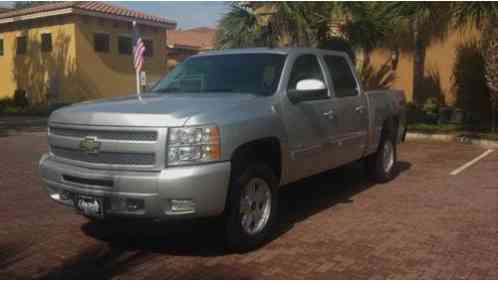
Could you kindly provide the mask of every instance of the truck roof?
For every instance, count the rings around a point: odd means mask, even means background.
[[[263,47],[261,48],[248,48],[232,49],[228,49],[209,51],[203,52],[198,54],[194,56],[222,55],[227,54],[241,54],[264,53],[270,53],[287,55],[294,54],[306,53],[319,54],[330,54],[343,56],[348,57],[345,52],[329,50],[314,48],[301,48],[297,47],[285,48],[273,48]]]

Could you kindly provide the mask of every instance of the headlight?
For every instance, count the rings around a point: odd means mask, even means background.
[[[176,165],[198,163],[220,160],[220,142],[219,129],[215,126],[201,126],[199,127],[184,127],[170,128],[168,131],[168,149],[167,153],[168,165]]]

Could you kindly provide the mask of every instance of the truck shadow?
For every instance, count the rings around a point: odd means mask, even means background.
[[[165,223],[155,223],[118,221],[109,223],[88,222],[82,226],[82,232],[100,241],[99,246],[85,250],[76,257],[69,260],[60,267],[49,272],[41,279],[76,279],[110,278],[125,271],[129,268],[142,264],[163,255],[180,256],[194,256],[213,257],[231,254],[224,247],[222,220],[215,219],[184,222],[176,221]],[[337,204],[349,203],[353,202],[352,197],[376,184],[368,180],[365,170],[362,165],[355,163],[344,167],[323,173],[289,185],[281,190],[280,195],[279,222],[275,234],[269,241],[276,239],[293,228],[295,224]],[[412,165],[407,162],[398,162],[397,169],[398,175],[409,169]],[[226,272],[210,272],[218,279],[231,278],[234,276],[225,276]],[[195,274],[195,270],[189,273],[185,278],[192,279]],[[238,276],[243,279],[252,278],[249,276]],[[204,275],[196,278],[206,278]]]
[[[274,240],[291,229],[294,224],[304,220],[322,211],[330,208],[338,204],[353,203],[353,196],[366,190],[378,183],[369,180],[366,170],[360,162],[356,162],[351,164],[310,177],[284,187],[280,194],[279,219],[279,228],[275,235]],[[405,171],[411,168],[411,164],[407,162],[399,161],[395,173],[396,177]]]

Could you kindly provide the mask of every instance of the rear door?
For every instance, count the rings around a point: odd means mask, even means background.
[[[332,140],[334,155],[338,158],[339,164],[345,164],[360,158],[364,155],[368,134],[368,117],[367,98],[361,91],[358,83],[353,72],[353,67],[346,58],[340,55],[324,55],[324,59],[331,81],[333,89],[333,100],[335,108],[337,127]]]

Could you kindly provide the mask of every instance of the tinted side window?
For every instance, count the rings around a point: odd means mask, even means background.
[[[3,56],[4,54],[4,40],[0,38],[0,56]]]
[[[335,93],[335,97],[340,97],[357,96],[356,83],[353,74],[349,65],[346,60],[342,57],[338,56],[325,56],[324,59],[332,79],[334,85]]]
[[[294,63],[291,73],[288,85],[288,90],[295,90],[298,82],[304,79],[316,79],[324,81],[322,72],[318,61],[315,55],[303,55],[298,57]]]

